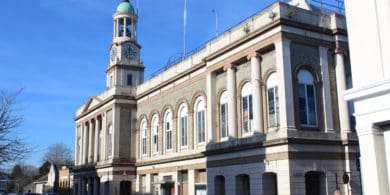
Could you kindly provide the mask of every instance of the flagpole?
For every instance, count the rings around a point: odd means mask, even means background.
[[[186,52],[186,28],[187,12],[187,0],[184,0],[184,6],[183,21],[183,59],[185,58]]]

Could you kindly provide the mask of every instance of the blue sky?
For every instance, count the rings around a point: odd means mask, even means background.
[[[27,143],[37,148],[24,163],[40,166],[42,157],[48,146],[57,143],[64,143],[73,150],[74,144],[74,122],[75,110],[88,100],[90,96],[100,94],[105,88],[105,72],[109,59],[109,46],[112,40],[112,15],[121,0],[2,0],[0,8],[0,69],[3,74],[0,78],[0,88],[12,92],[21,88],[25,88],[17,103],[18,114],[24,115],[24,121],[21,127],[17,129],[16,135],[25,139]],[[146,67],[145,77],[149,78],[151,74],[165,65],[169,57],[183,50],[183,0],[139,0],[138,42],[142,46],[141,55]],[[273,0],[187,0],[187,46],[188,50],[195,48],[215,36],[215,17],[212,9],[216,10],[218,14],[218,31],[222,32],[274,2]],[[131,1],[133,5],[137,6],[136,1]]]

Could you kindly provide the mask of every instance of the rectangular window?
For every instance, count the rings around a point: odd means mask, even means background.
[[[187,146],[187,116],[183,116],[185,117],[181,117],[180,120],[181,138],[181,146]]]
[[[270,88],[266,91],[268,91],[268,117],[269,127],[278,127],[279,125],[279,111],[278,92],[278,88],[276,87],[272,87],[274,88]]]
[[[128,74],[127,77],[127,86],[132,86],[133,85],[133,81],[132,74]]]
[[[252,131],[253,115],[253,114],[252,95],[250,95],[242,98],[242,120],[243,124],[242,125],[243,133],[247,133]]]
[[[198,112],[197,113],[197,130],[198,134],[197,139],[198,137],[198,143],[202,143],[205,142],[205,111],[203,110]]]
[[[299,84],[298,94],[299,96],[299,104],[300,122],[302,125],[315,126],[317,125],[317,119],[316,106],[315,93],[314,86],[312,85],[303,84]]]
[[[172,130],[170,128],[170,122],[167,122],[166,125],[166,148],[167,150],[171,150],[172,148]]]
[[[221,104],[220,109],[220,122],[221,134],[221,138],[226,138],[228,135],[228,126],[227,121],[228,115],[227,111],[228,113],[228,107],[227,103],[223,103],[225,104]]]
[[[159,150],[158,141],[159,137],[158,128],[159,127],[155,126],[153,127],[154,131],[153,129],[154,134],[153,137],[154,153],[155,152],[157,153]]]

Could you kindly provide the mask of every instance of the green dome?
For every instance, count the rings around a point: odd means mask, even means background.
[[[133,7],[128,0],[125,0],[123,1],[118,5],[117,10],[118,13],[130,13],[134,12],[134,8]]]

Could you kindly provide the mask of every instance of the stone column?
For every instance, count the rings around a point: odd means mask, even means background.
[[[107,113],[104,113],[103,117],[102,118],[102,136],[101,153],[101,157],[103,160],[107,160],[107,154],[106,145],[107,139],[106,141],[107,129]]]
[[[335,49],[335,62],[337,90],[338,107],[339,113],[340,129],[340,133],[342,137],[346,136],[346,134],[350,132],[350,124],[349,119],[348,106],[347,101],[344,100],[344,93],[346,89],[346,81],[345,70],[344,59],[345,49],[339,47]]]
[[[365,170],[362,172],[362,182],[363,186],[364,194],[388,194],[389,192],[388,180],[389,178],[388,174],[386,170],[388,169],[386,162],[386,155],[384,155],[386,152],[385,144],[384,133],[383,129],[376,128],[372,123],[368,122],[370,119],[364,117],[356,119],[357,123],[356,128],[359,138],[359,144],[362,146],[370,146],[368,147],[360,147],[361,159],[361,170]]]
[[[99,183],[97,182],[99,182],[97,177],[94,177],[93,180],[93,191],[94,195],[98,195],[100,193],[98,193],[100,189],[99,188]]]
[[[78,126],[76,123],[75,134],[75,140],[74,144],[75,152],[74,150],[75,161],[75,165],[79,165],[80,164],[79,160],[80,158],[79,153],[80,155],[80,148],[78,147],[79,143],[78,144],[79,140],[79,136],[80,132],[78,131],[80,131]]]
[[[210,142],[211,141],[216,141],[216,128],[215,130],[216,124],[216,112],[215,108],[216,102],[215,97],[216,99],[216,78],[215,73],[211,72],[208,72],[206,77],[207,97],[207,102],[206,107],[207,113],[206,117],[207,117],[206,123],[207,127],[206,131],[206,143]]]
[[[95,125],[93,120],[91,120],[90,123],[89,132],[88,151],[88,162],[91,163],[93,162],[94,145],[93,147],[94,144],[93,141],[94,143],[94,136],[93,136],[95,128]]]
[[[282,39],[276,42],[275,41],[276,68],[279,75],[278,78],[279,107],[280,121],[280,129],[285,130],[289,128],[291,129],[295,129],[294,108],[293,94],[292,75],[291,67],[290,46],[290,40]]]
[[[323,47],[319,47],[320,61],[322,77],[322,81],[323,85],[322,89],[323,95],[323,105],[325,113],[324,114],[324,118],[325,132],[334,132],[333,117],[331,92],[329,75],[328,54],[328,48]]]
[[[94,195],[93,190],[93,186],[94,188],[93,183],[93,179],[92,178],[88,178],[88,195]]]
[[[127,21],[126,17],[123,18],[124,22],[123,35],[125,38],[126,34],[127,25]]]
[[[227,79],[226,77],[227,82],[228,102],[228,134],[230,138],[237,138],[237,111],[236,92],[236,65],[232,64],[229,64],[224,67],[225,72],[226,70],[227,72]]]
[[[88,146],[87,148],[88,142],[88,127],[85,123],[83,126],[84,127],[83,130],[83,164],[87,164],[88,162],[88,155],[87,150]]]
[[[101,118],[99,121],[99,118],[96,118],[95,124],[94,137],[95,135],[94,139],[95,137],[94,144],[94,162],[98,162],[99,152],[99,146],[100,148],[99,139],[99,135],[100,131],[99,131],[101,128]]]
[[[253,94],[252,92],[253,100],[253,126],[252,128],[254,132],[259,133],[264,133],[263,128],[262,104],[261,103],[262,99],[261,90],[261,61],[262,59],[260,54],[256,52],[251,52],[247,57],[247,59],[251,61],[251,79]]]

